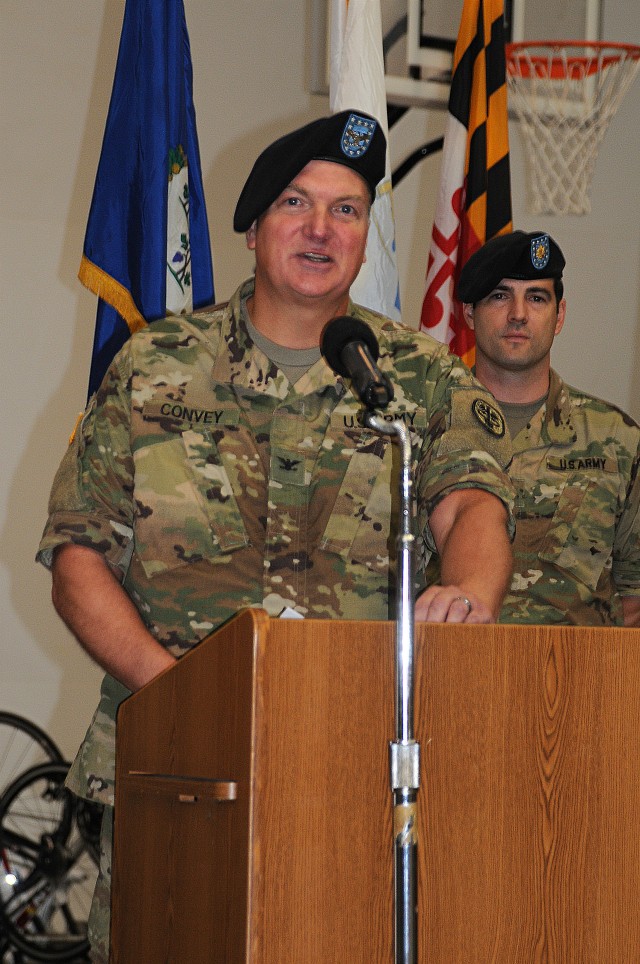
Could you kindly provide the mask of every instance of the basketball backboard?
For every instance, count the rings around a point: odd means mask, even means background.
[[[463,7],[463,2],[449,3],[445,0],[407,0],[407,30],[406,53],[407,77],[400,77],[388,71],[387,88],[389,94],[404,97],[406,103],[428,106],[447,106],[453,52]],[[504,9],[506,40],[541,39],[572,39],[601,40],[602,0],[528,0],[505,0]],[[418,75],[408,80],[410,74]]]
[[[462,0],[380,0],[388,100],[394,104],[444,109],[448,102],[453,55],[463,7]],[[549,40],[568,39],[602,40],[602,0],[504,0],[506,40]],[[328,93],[329,29],[332,0],[311,0],[311,90],[318,93]],[[350,0],[355,3],[374,2],[374,0]]]

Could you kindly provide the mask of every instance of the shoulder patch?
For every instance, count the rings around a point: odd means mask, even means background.
[[[505,420],[498,408],[492,405],[484,398],[478,397],[472,403],[471,409],[476,418],[487,432],[499,438],[505,436]]]

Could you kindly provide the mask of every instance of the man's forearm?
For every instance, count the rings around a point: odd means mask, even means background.
[[[65,545],[56,550],[52,570],[53,580],[52,599],[58,613],[86,651],[99,665],[131,690],[136,690],[156,676],[175,661],[173,656],[149,633],[129,597],[100,554],[88,548],[74,545]]]
[[[513,556],[506,528],[506,511],[494,498],[495,506],[473,507],[463,509],[451,529],[444,545],[441,560],[441,581],[443,585],[456,585],[481,597],[497,619],[504,596],[510,584],[513,566]]]
[[[431,515],[430,524],[441,560],[441,577],[439,585],[430,587],[418,599],[416,605],[416,618],[420,620],[487,623],[496,621],[511,578],[513,558],[507,530],[507,512],[502,503],[494,496],[481,490],[458,490],[441,501]]]

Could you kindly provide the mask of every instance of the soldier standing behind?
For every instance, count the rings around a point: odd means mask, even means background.
[[[565,384],[550,366],[550,347],[564,325],[566,310],[562,277],[565,260],[559,247],[548,234],[517,231],[489,241],[466,262],[456,292],[464,305],[465,318],[476,336],[476,376],[499,400],[512,436],[514,456],[509,472],[516,489],[515,569],[512,584],[503,604],[500,622],[640,626],[640,428],[628,415],[614,406]]]

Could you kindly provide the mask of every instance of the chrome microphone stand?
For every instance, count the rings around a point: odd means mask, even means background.
[[[414,546],[415,540],[412,530],[412,491],[410,434],[402,420],[387,421],[369,409],[364,416],[365,424],[377,432],[396,437],[401,451],[400,501],[400,521],[397,543],[396,630],[396,739],[390,743],[390,781],[393,798],[395,937],[395,964],[417,964],[417,877],[418,859],[417,794],[419,787],[419,745],[414,738]]]

